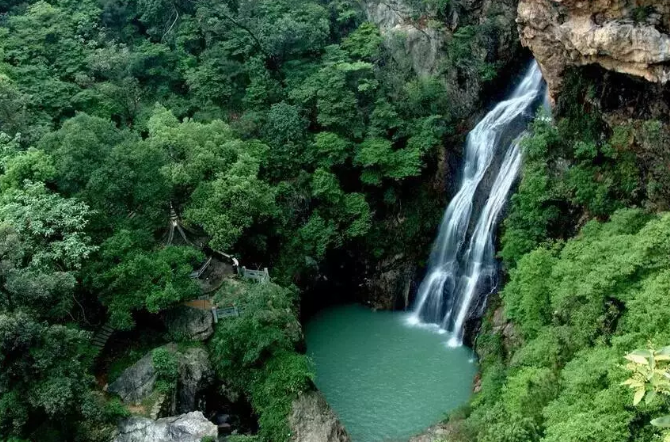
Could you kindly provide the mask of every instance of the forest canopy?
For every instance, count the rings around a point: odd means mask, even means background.
[[[444,171],[459,158],[457,150],[468,125],[461,96],[439,75],[457,69],[488,83],[497,78],[497,63],[473,57],[473,47],[495,38],[495,26],[462,25],[449,38],[439,74],[417,76],[406,61],[393,56],[375,25],[367,22],[357,0],[0,0],[0,440],[106,441],[127,408],[101,390],[107,376],[97,372],[92,338],[103,325],[130,334],[171,308],[203,295],[192,275],[212,252],[241,257],[256,267],[272,267],[272,284],[224,284],[216,295],[234,301],[247,313],[218,326],[207,348],[217,356],[214,369],[220,377],[237,377],[231,386],[246,397],[258,418],[260,440],[286,441],[290,400],[312,386],[313,373],[302,348],[298,306],[331,271],[351,275],[350,287],[363,286],[365,271],[411,251],[424,257],[445,203]],[[634,406],[630,391],[618,384],[626,379],[623,356],[639,348],[663,348],[670,343],[668,289],[670,282],[670,217],[657,210],[669,207],[667,163],[641,164],[640,156],[655,157],[668,143],[659,120],[609,129],[604,123],[592,85],[573,76],[567,80],[553,120],[537,118],[524,142],[523,172],[502,229],[499,253],[507,281],[484,323],[476,343],[481,365],[481,389],[469,406],[450,417],[454,441],[509,442],[643,442],[660,437],[661,431],[648,423],[667,412],[667,397]],[[166,351],[153,352],[164,389],[175,388],[175,362]],[[172,216],[207,246],[166,241]],[[418,11],[432,10],[443,22],[448,0],[410,0]],[[493,329],[496,309],[513,331],[508,337]],[[633,139],[641,152],[629,149]]]
[[[415,199],[417,179],[430,173],[455,125],[445,84],[434,77],[420,78],[390,57],[375,26],[365,21],[358,2],[305,0],[195,1],[166,0],[0,1],[0,269],[0,331],[2,350],[0,390],[0,435],[46,439],[101,440],[124,410],[101,396],[94,383],[92,337],[102,323],[127,332],[139,327],[138,317],[157,314],[201,294],[190,274],[206,259],[199,247],[164,242],[172,209],[186,228],[206,239],[208,248],[244,257],[248,263],[272,267],[274,280],[286,286],[296,282],[306,285],[331,255],[358,250],[359,257],[391,255],[410,243],[423,244],[439,213],[439,206],[425,210],[429,186]],[[271,410],[260,420],[263,434],[283,430],[275,412],[286,413],[285,404],[265,404],[254,391],[258,384],[242,388],[259,410]],[[293,341],[268,362],[267,382],[272,382],[272,364],[295,368],[296,379],[310,380]],[[375,222],[402,213],[411,218],[403,245],[384,234],[385,222]]]

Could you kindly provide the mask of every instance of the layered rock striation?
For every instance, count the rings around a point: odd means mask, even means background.
[[[664,84],[670,80],[670,0],[521,0],[518,7],[517,23],[522,44],[531,50],[541,67],[553,98],[560,91],[564,74],[567,67],[597,64],[608,70],[643,78],[650,82]]]

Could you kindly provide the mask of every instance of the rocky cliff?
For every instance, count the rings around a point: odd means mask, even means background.
[[[398,70],[415,74],[419,77],[433,76],[444,82],[448,96],[450,117],[457,125],[456,134],[445,142],[445,148],[433,175],[425,185],[427,198],[441,211],[447,199],[450,177],[449,169],[459,162],[458,157],[464,136],[475,123],[479,114],[502,89],[498,84],[506,84],[509,77],[521,71],[525,62],[518,39],[515,19],[518,0],[452,0],[444,3],[439,9],[422,0],[362,0],[362,4],[368,20],[379,27],[387,53]],[[431,231],[423,243],[409,249],[396,250],[382,257],[377,256],[365,263],[366,277],[361,286],[361,301],[380,309],[406,308],[420,279],[418,263],[427,259],[429,246],[435,232]],[[396,233],[407,228],[404,214],[395,214],[384,221],[390,236],[403,237]],[[417,201],[422,193],[416,189],[411,198]]]
[[[346,431],[333,411],[319,392],[315,391],[310,391],[304,393],[293,402],[291,412],[289,419],[292,435],[291,442],[352,442]]]
[[[363,0],[363,4],[368,20],[378,26],[392,57],[400,66],[410,66],[418,76],[436,75],[447,84],[455,110],[460,118],[466,118],[476,111],[480,101],[484,83],[493,79],[498,72],[505,72],[520,53],[515,23],[517,0],[454,0],[441,10],[425,6],[428,2],[412,0]],[[461,46],[467,40],[467,49]]]
[[[518,24],[521,43],[532,51],[540,65],[553,97],[560,91],[565,71],[567,67],[597,64],[608,70],[643,78],[650,82],[665,84],[670,78],[670,0],[521,0],[518,7]]]

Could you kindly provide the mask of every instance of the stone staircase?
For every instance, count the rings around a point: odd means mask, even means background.
[[[115,329],[108,324],[110,323],[106,323],[95,333],[93,337],[91,342],[92,346],[95,350],[95,356],[99,355],[102,351],[110,337],[114,333]]]

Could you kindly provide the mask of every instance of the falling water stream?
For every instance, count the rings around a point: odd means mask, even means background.
[[[544,86],[539,67],[534,63],[509,98],[495,106],[468,135],[459,190],[448,205],[432,251],[426,276],[422,281],[412,313],[375,312],[360,306],[343,306],[323,311],[311,319],[306,326],[307,349],[316,366],[316,384],[347,428],[354,442],[390,442],[403,441],[438,421],[448,412],[467,401],[476,369],[471,350],[461,345],[464,325],[472,312],[495,286],[496,266],[493,234],[497,222],[521,166],[520,143],[527,125],[542,102]]]
[[[438,325],[451,334],[449,343],[452,347],[461,345],[465,323],[481,295],[489,293],[495,285],[497,269],[493,239],[494,227],[518,173],[521,163],[521,153],[519,143],[527,124],[542,101],[544,84],[539,67],[534,62],[510,97],[495,106],[468,135],[467,140],[460,188],[447,207],[431,254],[427,274],[420,285],[412,316],[408,319],[411,324],[429,323]],[[477,201],[485,201],[478,209]],[[472,225],[474,213],[476,222]]]

